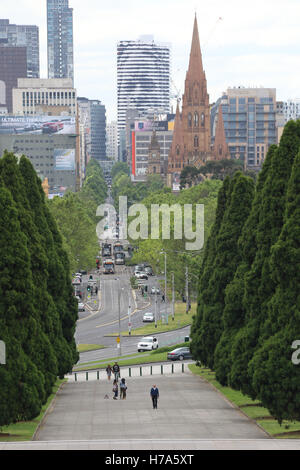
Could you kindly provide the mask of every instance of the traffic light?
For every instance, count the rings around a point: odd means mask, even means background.
[[[91,286],[89,284],[87,287],[87,290],[90,294],[91,290]]]

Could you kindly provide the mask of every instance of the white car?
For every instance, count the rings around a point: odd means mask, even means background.
[[[151,290],[151,294],[158,294],[159,296],[160,292],[160,289],[155,287],[152,287]]]
[[[85,312],[85,307],[83,303],[79,303],[78,306],[78,311],[81,312]]]
[[[154,314],[152,312],[148,312],[144,314],[143,318],[143,322],[154,322],[155,318],[154,319]]]
[[[154,349],[158,349],[158,341],[156,337],[145,337],[138,343],[137,350],[138,348],[138,352],[156,350]]]

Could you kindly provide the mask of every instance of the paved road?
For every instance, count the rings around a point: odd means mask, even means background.
[[[152,448],[153,444],[152,439],[161,440],[176,441],[175,448],[183,448],[184,440],[190,442],[201,439],[268,439],[267,434],[224,399],[221,395],[202,379],[188,372],[164,376],[146,376],[127,379],[128,389],[127,400],[113,401],[112,396],[112,383],[104,380],[91,382],[67,383],[58,394],[53,408],[47,416],[36,436],[36,440],[45,442],[54,441],[97,441],[106,440],[107,445],[116,440],[126,440],[125,448],[132,448],[133,441],[142,439],[145,448]],[[149,393],[152,383],[156,383],[160,391],[158,410],[153,410]],[[104,398],[107,393],[110,399]]]

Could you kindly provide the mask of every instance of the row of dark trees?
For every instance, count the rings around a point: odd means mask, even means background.
[[[0,339],[6,343],[6,365],[0,365],[0,426],[23,420],[30,420],[38,415],[51,392],[56,379],[69,372],[78,359],[74,335],[78,313],[78,306],[73,294],[68,256],[63,248],[62,239],[52,215],[47,205],[41,182],[29,160],[24,156],[19,161],[13,154],[6,152],[0,160],[0,273]]]
[[[279,145],[270,148],[255,186],[253,180],[239,172],[232,177],[226,178],[219,193],[216,219],[207,243],[199,281],[198,310],[192,326],[192,351],[195,358],[216,372],[216,378],[223,385],[228,385],[253,399],[258,399],[280,423],[285,419],[300,419],[300,367],[292,362],[292,343],[300,338],[300,121],[291,121],[286,126]]]

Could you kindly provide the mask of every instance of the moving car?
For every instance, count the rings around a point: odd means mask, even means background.
[[[152,312],[148,312],[144,314],[143,318],[143,322],[154,322],[155,318],[154,319],[154,314]]]
[[[151,290],[151,294],[158,294],[159,296],[160,292],[160,289],[155,287],[152,287]]]
[[[81,285],[82,281],[82,279],[78,277],[77,277],[72,280],[72,284],[76,286],[77,285]]]
[[[146,351],[150,351],[156,349],[158,349],[158,341],[156,337],[145,337],[138,343],[137,350],[138,348],[138,352]]]
[[[151,267],[147,266],[146,268],[145,266],[145,271],[148,275],[153,276],[153,271]]]
[[[78,306],[78,311],[81,312],[85,312],[85,307],[83,303],[79,303]]]
[[[181,347],[183,348],[178,348],[168,353],[167,356],[168,360],[174,360],[172,361],[178,360],[183,361],[181,360],[188,359],[192,359],[192,355],[189,348],[187,347]]]
[[[148,275],[144,272],[136,272],[135,275],[136,278],[139,279],[143,279],[148,280]]]

